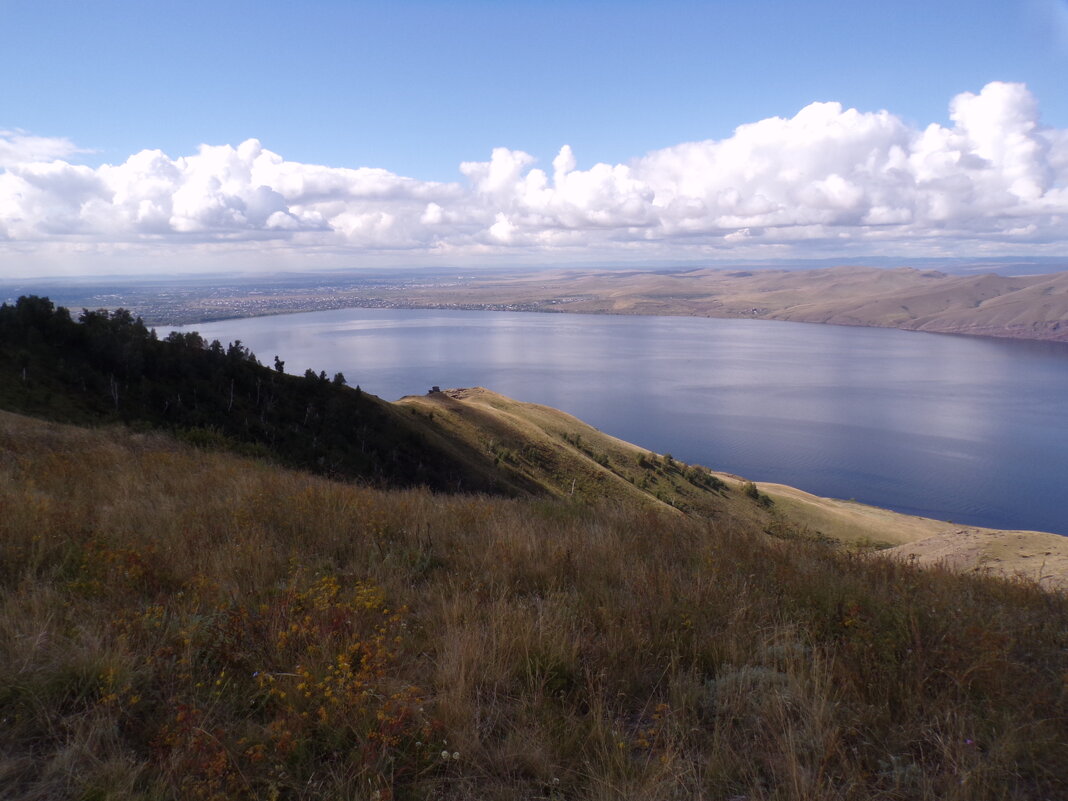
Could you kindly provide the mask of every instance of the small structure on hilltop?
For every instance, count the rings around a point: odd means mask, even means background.
[[[440,387],[435,385],[431,387],[429,391],[426,393],[429,395],[437,393],[440,393],[441,391]]]

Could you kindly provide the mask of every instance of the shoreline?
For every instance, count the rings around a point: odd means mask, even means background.
[[[1051,532],[981,527],[908,514],[873,505],[818,496],[788,485],[756,482],[757,489],[767,494],[789,517],[840,543],[874,548],[873,553],[926,567],[941,566],[956,572],[1001,575],[1010,578],[1021,576],[1051,590],[1068,591],[1068,536]]]
[[[282,309],[252,314],[237,314],[214,317],[203,317],[185,322],[164,322],[148,318],[143,321],[149,328],[185,328],[197,325],[247,319],[354,309],[366,309],[428,311],[469,311],[493,313],[507,312],[541,314],[581,314],[595,316],[640,316],[661,318],[670,317],[701,319],[756,320],[771,322],[781,322],[904,331],[908,332],[994,339],[1051,343],[1068,346],[1068,326],[1059,332],[1059,336],[1045,336],[1002,328],[991,330],[977,331],[927,328],[871,323],[785,319],[777,317],[736,314],[689,314],[681,312],[655,312],[624,310],[587,310],[567,309],[565,304],[555,304],[557,308],[517,308],[528,304],[489,304],[417,303],[388,301],[378,302],[374,300],[362,303],[326,304],[315,308],[294,310]]]

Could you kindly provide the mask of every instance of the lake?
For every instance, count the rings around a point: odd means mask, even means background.
[[[908,513],[997,528],[1044,530],[1068,535],[1068,517],[1063,502],[1068,474],[1068,348],[1063,344],[753,320],[424,310],[348,309],[187,325],[224,344],[239,339],[267,365],[279,354],[290,373],[342,371],[350,383],[389,400],[424,392],[430,387],[484,386],[511,397],[563,409],[606,432],[657,452],[758,480],[788,484],[819,495],[855,500]]]

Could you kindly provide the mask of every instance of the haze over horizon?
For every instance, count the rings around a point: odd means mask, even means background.
[[[323,0],[302,5],[122,2],[93,7],[70,3],[5,2],[3,12],[14,35],[0,56],[0,278],[110,274],[544,264],[685,262],[730,260],[1057,258],[1068,244],[1068,104],[1060,80],[1068,70],[1068,1],[941,3],[938,14],[911,0],[889,9],[847,8],[822,0],[795,8],[764,1],[733,7],[691,2],[642,3],[402,3],[387,7]]]

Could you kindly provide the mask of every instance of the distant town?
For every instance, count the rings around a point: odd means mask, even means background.
[[[185,277],[171,281],[142,279],[117,280],[111,283],[47,281],[0,284],[0,302],[12,303],[23,294],[43,295],[77,313],[82,309],[128,309],[151,326],[175,326],[226,319],[350,308],[430,308],[495,311],[555,311],[560,305],[587,299],[583,296],[515,300],[499,298],[484,302],[463,296],[452,301],[453,293],[482,283],[491,275],[503,280],[507,273],[472,276],[443,275],[440,271],[407,272],[403,278],[393,274],[347,274],[343,276],[295,275],[217,279],[210,277]]]

